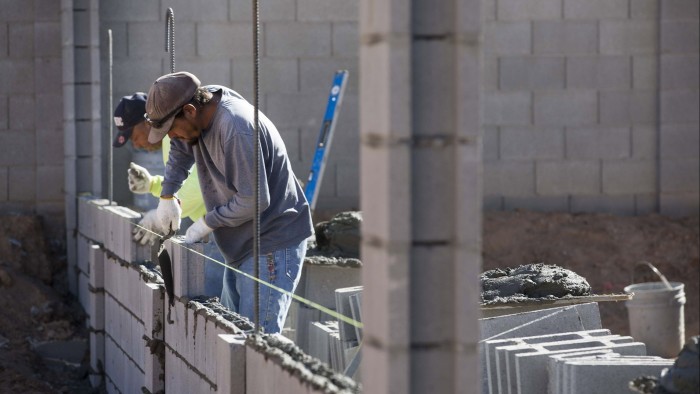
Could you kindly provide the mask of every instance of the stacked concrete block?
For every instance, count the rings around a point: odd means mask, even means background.
[[[507,339],[488,340],[481,343],[482,361],[482,393],[496,393],[498,384],[498,369],[496,357],[496,348],[502,347],[550,342],[557,340],[568,340],[586,338],[609,335],[611,331],[605,329],[595,330],[573,332],[569,332],[546,335]]]
[[[325,264],[312,264],[307,259],[303,265],[301,278],[295,293],[299,296],[332,310],[336,311],[335,289],[344,288],[360,285],[361,281],[361,269],[357,267]],[[304,303],[299,303],[295,324],[296,336],[295,341],[299,347],[308,352],[309,348],[309,327],[312,322],[329,320],[330,317]],[[349,310],[347,316],[350,316]]]
[[[533,345],[534,351],[528,350],[521,354],[519,349],[515,349],[511,352],[506,351],[502,354],[507,360],[507,375],[511,389],[517,389],[519,393],[524,394],[530,393],[535,394],[540,392],[543,387],[547,387],[548,376],[547,372],[548,356],[586,349],[593,350],[608,349],[620,354],[641,356],[646,355],[646,346],[640,342],[636,342],[630,337],[613,336],[554,342],[543,344]],[[499,354],[497,349],[497,359]]]
[[[563,369],[559,365],[569,359],[588,359],[600,356],[619,356],[619,354],[613,352],[609,349],[600,349],[598,350],[587,350],[550,356],[547,367],[548,381],[548,393],[559,393],[563,391],[562,385],[564,381],[563,374]]]
[[[361,306],[362,304],[362,293],[358,293],[350,296],[349,298],[351,314],[352,319],[358,322],[362,322]],[[362,342],[362,328],[358,327],[359,326],[354,326],[355,334],[358,342]]]
[[[241,334],[219,334],[216,348],[217,356],[216,368],[217,366],[217,393],[242,394],[246,394],[246,356],[245,335]]]
[[[336,307],[336,311],[341,315],[348,318],[352,318],[352,309],[350,299],[352,297],[362,293],[362,286],[357,286],[353,287],[335,289]],[[352,343],[357,344],[358,340],[357,334],[354,327],[356,326],[344,321],[339,321],[339,332],[341,341],[345,343]]]
[[[143,386],[151,393],[155,393],[164,389],[164,359],[163,348],[161,344],[164,339],[164,319],[165,295],[161,285],[153,283],[144,283],[142,295],[143,309],[144,333],[143,338],[145,342],[146,350],[144,357],[144,379]]]
[[[99,386],[100,382],[102,381],[105,362],[105,329],[104,274],[104,253],[98,245],[91,245],[89,252],[89,272],[90,308],[87,312],[89,316],[89,321],[90,363],[90,368],[89,375],[90,381],[93,387]]]
[[[640,376],[660,376],[662,370],[673,365],[674,360],[655,357],[622,357],[599,357],[592,359],[570,359],[561,364],[563,370],[563,382],[560,393],[565,394],[625,394],[630,392],[629,382]]]
[[[308,354],[331,366],[330,347],[330,337],[332,333],[338,333],[338,321],[326,321],[324,322],[312,322],[309,331],[309,349]]]

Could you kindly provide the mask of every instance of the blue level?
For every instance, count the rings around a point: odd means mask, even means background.
[[[315,209],[316,202],[327,160],[327,153],[331,145],[333,133],[340,108],[348,76],[348,70],[337,70],[334,76],[323,121],[319,135],[313,160],[310,171],[309,177],[304,192],[312,210]]]

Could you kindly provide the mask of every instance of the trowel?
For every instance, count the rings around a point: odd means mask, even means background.
[[[173,289],[174,283],[172,270],[171,259],[167,250],[165,247],[165,241],[175,235],[175,231],[171,231],[161,238],[158,243],[157,259],[160,267],[169,301],[170,306],[174,306],[174,294]]]

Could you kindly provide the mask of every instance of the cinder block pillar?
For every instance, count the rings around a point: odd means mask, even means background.
[[[480,0],[449,0],[438,2],[427,0],[360,0],[360,65],[361,205],[364,215],[362,248],[363,310],[364,333],[362,371],[364,391],[369,392],[396,393],[478,393],[478,318],[481,224],[481,164],[479,79],[481,38]]]

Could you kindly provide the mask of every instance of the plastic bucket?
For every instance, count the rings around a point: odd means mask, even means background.
[[[646,344],[648,354],[668,358],[675,358],[681,350],[685,340],[684,317],[684,305],[686,301],[684,290],[684,284],[679,282],[670,282],[670,289],[662,282],[649,282],[647,283],[633,284],[624,288],[625,293],[634,293],[632,299],[626,302],[629,319],[630,334],[633,338]]]
[[[152,152],[138,151],[132,152],[132,161],[137,164],[147,169],[151,175],[164,175],[164,170],[163,155],[160,149]],[[159,200],[149,193],[143,194],[139,194],[133,193],[133,203],[136,208],[141,211],[145,211],[156,208]]]

